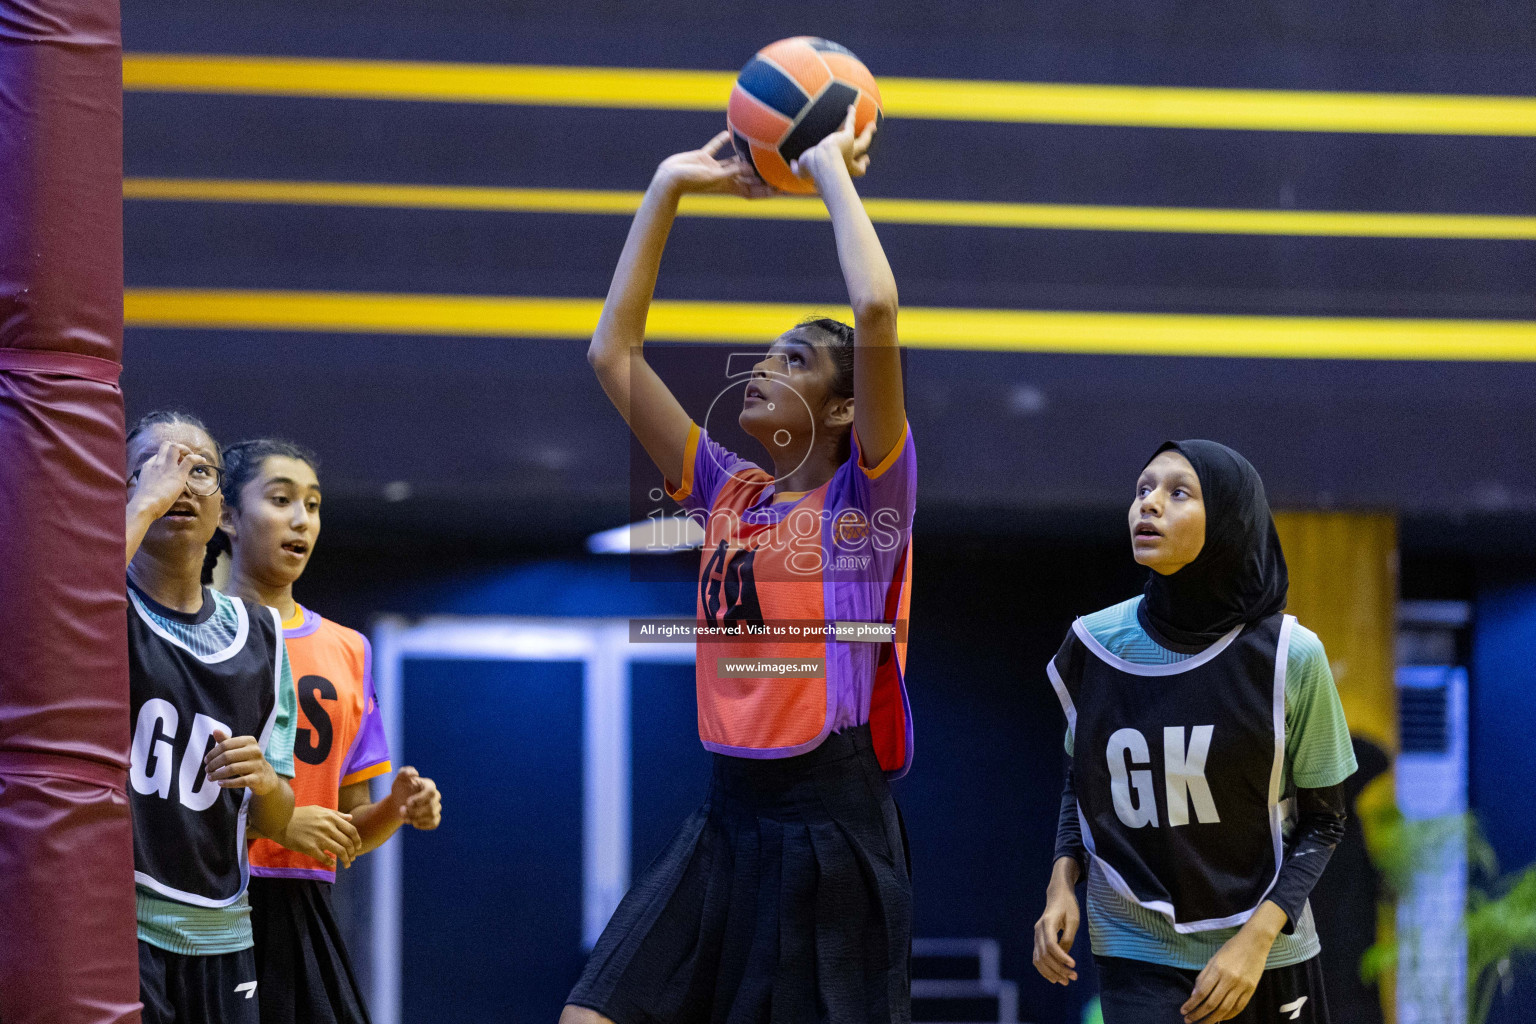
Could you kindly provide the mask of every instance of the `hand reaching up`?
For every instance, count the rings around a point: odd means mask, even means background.
[[[720,132],[702,148],[673,155],[662,162],[657,171],[656,180],[675,190],[677,194],[704,193],[733,194],[748,198],[762,198],[776,193],[761,181],[750,164],[736,155],[723,159],[718,155],[730,139],[729,132]]]

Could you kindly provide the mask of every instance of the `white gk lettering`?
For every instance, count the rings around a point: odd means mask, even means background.
[[[201,812],[214,804],[222,790],[204,774],[199,785],[198,780],[203,760],[216,729],[231,733],[229,727],[207,715],[195,714],[191,727],[191,733],[178,773],[172,763],[174,744],[179,728],[179,714],[173,705],[161,698],[151,698],[142,704],[136,725],[130,760],[130,782],[136,792],[146,796],[153,794],[169,800],[173,774],[178,778],[178,801],[191,810]]]
[[[1164,727],[1165,779],[1169,826],[1187,825],[1189,821],[1189,801],[1193,801],[1197,821],[1202,824],[1219,823],[1219,817],[1204,772],[1214,727],[1210,724],[1192,727],[1189,747],[1185,748],[1183,727]]]
[[[1186,748],[1184,727],[1167,727],[1163,730],[1165,786],[1169,826],[1189,825],[1189,809],[1192,801],[1197,823],[1219,823],[1220,819],[1204,771],[1214,729],[1213,725],[1200,725],[1190,729],[1190,741]],[[1128,769],[1128,765],[1150,765],[1150,753],[1146,739],[1137,729],[1123,728],[1110,735],[1106,752],[1111,779],[1111,794],[1116,815],[1128,828],[1159,827],[1153,776],[1150,768]]]
[[[1115,811],[1120,820],[1130,828],[1139,828],[1145,825],[1159,826],[1151,771],[1146,768],[1127,772],[1126,758],[1128,753],[1132,764],[1150,764],[1150,756],[1145,737],[1136,729],[1124,728],[1115,732],[1110,738],[1107,749],[1108,764],[1111,775],[1111,790]],[[1131,788],[1136,792],[1136,801],[1132,803]]]

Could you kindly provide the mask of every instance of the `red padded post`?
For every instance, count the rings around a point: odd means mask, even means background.
[[[10,1024],[138,1021],[131,821],[125,794],[129,738],[124,591],[124,468],[122,399],[117,384],[122,339],[121,49],[117,0],[0,0],[0,1020]]]

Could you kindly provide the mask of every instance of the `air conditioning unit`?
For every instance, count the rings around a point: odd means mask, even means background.
[[[1444,820],[1446,827],[1427,850],[1397,909],[1397,933],[1400,945],[1397,988],[1398,1024],[1461,1024],[1465,1019],[1466,938],[1463,927],[1467,887],[1466,835],[1461,823],[1467,809],[1468,769],[1468,677],[1465,667],[1448,664],[1401,664],[1396,675],[1401,751],[1396,763],[1396,799],[1402,814],[1411,821]],[[1400,610],[1400,653],[1434,654],[1448,662],[1455,658],[1455,633],[1467,627],[1467,606],[1458,602],[1404,602]]]

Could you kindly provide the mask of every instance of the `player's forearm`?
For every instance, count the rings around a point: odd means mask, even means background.
[[[665,245],[677,210],[679,192],[674,182],[664,174],[658,173],[647,190],[629,231],[588,353],[589,360],[595,367],[604,362],[627,359],[630,349],[641,344]]]
[[[1080,878],[1080,864],[1075,858],[1068,856],[1061,856],[1056,859],[1053,865],[1051,878],[1048,887],[1048,892],[1061,888],[1069,891],[1074,889]]]
[[[1296,791],[1297,825],[1288,850],[1268,899],[1286,913],[1288,919],[1283,929],[1288,933],[1292,932],[1312,890],[1320,878],[1330,859],[1334,849],[1344,836],[1347,819],[1345,794],[1342,785],[1323,788],[1300,788]]]
[[[1080,876],[1087,853],[1082,838],[1080,820],[1078,816],[1073,765],[1068,759],[1059,809],[1057,834],[1054,852],[1058,864],[1064,859],[1070,859],[1076,866]]]
[[[880,322],[894,323],[898,306],[898,294],[894,276],[873,224],[864,207],[845,164],[838,158],[821,158],[819,153],[811,170],[832,220],[840,264],[857,324],[861,329],[861,342],[881,343],[887,340],[887,332],[866,330]],[[895,336],[892,329],[888,335],[888,342],[894,344]]]
[[[282,829],[274,833],[269,833],[258,826],[254,816],[254,802],[253,800],[252,813],[247,819],[246,834],[247,843],[259,839],[266,839],[290,849],[292,848],[287,840],[287,827],[292,824],[292,814],[284,825]]]
[[[383,844],[405,823],[394,801],[386,799],[362,805],[351,810],[352,822],[362,841],[360,854],[370,852]]]
[[[1266,899],[1242,927],[1240,932],[1244,937],[1268,950],[1273,944],[1287,921],[1286,912],[1272,901]]]
[[[126,519],[126,565],[131,563],[151,525],[157,517],[153,514],[153,510],[136,501],[130,501],[127,506]]]
[[[256,794],[253,790],[249,808],[249,822],[261,835],[274,838],[282,836],[292,816],[294,808],[294,796],[288,781],[278,776],[278,785],[264,794]]]

